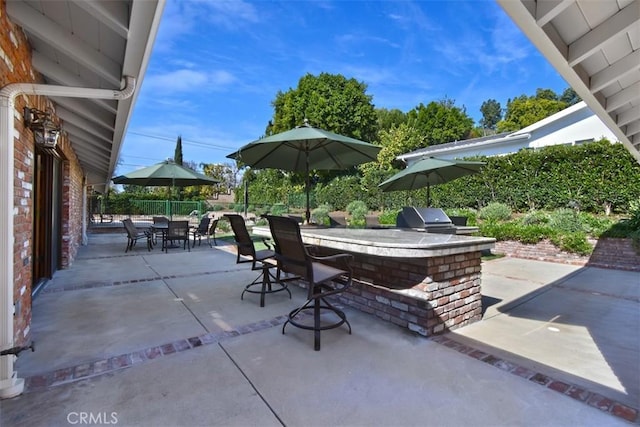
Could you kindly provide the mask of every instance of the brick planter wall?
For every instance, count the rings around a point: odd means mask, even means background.
[[[471,252],[463,254],[414,259],[408,258],[385,258],[361,254],[354,254],[354,275],[357,279],[349,290],[340,296],[340,302],[425,336],[429,336],[461,327],[481,319],[481,252]],[[319,254],[326,255],[333,253],[322,247]]]
[[[504,254],[504,256],[528,259],[555,262],[576,265],[585,265],[588,261],[589,257],[581,256],[575,254],[562,251],[559,249],[548,240],[544,240],[535,244],[526,244],[516,241],[499,241],[495,243],[495,248],[492,252],[498,254]]]
[[[631,239],[608,238],[602,238],[594,242],[594,250],[590,256],[581,256],[559,250],[556,246],[547,240],[534,244],[525,244],[515,241],[500,241],[495,243],[495,248],[492,252],[498,254],[504,254],[505,256],[554,262],[576,265],[580,265],[634,271],[640,271],[640,256],[633,246]]]
[[[600,238],[596,244],[593,252],[588,261],[587,265],[596,267],[618,269],[632,271],[640,271],[640,253],[633,247],[633,243],[631,239],[612,238]]]

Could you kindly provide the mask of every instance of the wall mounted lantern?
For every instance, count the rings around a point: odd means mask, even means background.
[[[55,149],[60,133],[60,127],[51,120],[51,113],[45,112],[35,109],[24,107],[24,120],[25,126],[32,130],[36,144],[45,148]]]

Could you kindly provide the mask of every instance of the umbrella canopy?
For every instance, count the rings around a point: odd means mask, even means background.
[[[181,187],[199,185],[212,185],[220,182],[211,177],[199,173],[170,161],[163,162],[112,178],[114,184],[134,185],[145,186],[174,186]]]
[[[420,160],[381,183],[379,187],[384,191],[410,190],[427,187],[427,206],[430,206],[430,186],[445,183],[466,175],[477,173],[485,163],[481,162],[450,160],[442,159],[432,157],[428,158],[424,158]]]
[[[242,162],[247,165],[259,169],[270,168],[305,173],[305,179],[307,200],[306,207],[306,222],[310,218],[309,195],[310,188],[309,175],[310,170],[343,170],[359,164],[377,160],[377,155],[381,147],[353,138],[337,134],[321,129],[306,124],[278,134],[266,137],[249,143],[227,157]]]

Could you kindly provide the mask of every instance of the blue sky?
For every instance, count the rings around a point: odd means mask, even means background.
[[[168,0],[150,61],[124,142],[117,175],[173,157],[177,136],[182,135],[184,160],[199,163],[229,163],[225,156],[243,145],[261,137],[273,113],[272,102],[278,92],[296,88],[300,78],[308,73],[316,75],[322,72],[342,75],[365,83],[376,107],[408,111],[418,105],[447,97],[454,100],[477,122],[481,116],[479,109],[483,101],[494,98],[505,108],[507,100],[522,94],[533,95],[537,88],[549,88],[560,94],[567,86],[565,82],[494,1],[341,1],[211,1]]]

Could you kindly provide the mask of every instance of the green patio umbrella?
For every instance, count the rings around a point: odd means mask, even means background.
[[[310,218],[309,194],[310,190],[310,170],[344,170],[359,164],[377,160],[377,155],[381,147],[353,138],[337,134],[318,128],[312,127],[305,120],[305,124],[290,130],[263,138],[249,143],[227,157],[241,162],[256,169],[263,169],[268,168],[305,173],[306,203],[306,223]]]
[[[172,161],[168,160],[163,162],[112,178],[113,184],[148,186],[157,186],[180,187],[203,185],[211,185],[219,183],[220,181],[177,164]]]
[[[114,184],[134,185],[145,186],[174,186],[181,187],[199,185],[212,185],[220,182],[213,178],[197,172],[168,160],[163,162],[112,178]]]
[[[410,166],[394,175],[378,185],[384,191],[410,190],[427,187],[427,207],[430,207],[430,186],[445,183],[461,177],[479,172],[481,167],[486,164],[483,162],[465,161],[441,159],[431,157],[421,159]]]

